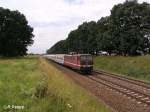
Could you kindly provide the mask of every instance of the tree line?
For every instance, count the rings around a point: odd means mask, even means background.
[[[120,55],[137,55],[142,53],[145,54],[150,53],[150,4],[146,2],[140,3],[139,4],[137,0],[127,0],[123,3],[121,3],[116,5],[112,8],[110,16],[104,17],[103,17],[96,22],[94,21],[89,22],[85,22],[82,24],[78,26],[78,28],[70,32],[66,40],[62,40],[58,42],[53,46],[49,49],[47,51],[48,54],[55,53],[67,53],[72,52],[85,53],[96,54],[100,51],[106,51],[110,54],[114,53]]]
[[[33,43],[33,38],[34,36],[32,32],[33,32],[33,28],[29,25],[28,26],[28,21],[27,21],[25,16],[23,14],[16,10],[17,11],[12,11],[8,9],[6,9],[2,7],[0,7],[0,56],[7,57],[22,56],[27,54],[27,46],[32,45]]]

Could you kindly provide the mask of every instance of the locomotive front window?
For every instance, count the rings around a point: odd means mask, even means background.
[[[81,60],[88,60],[92,61],[92,56],[86,55],[88,56],[84,55],[86,56],[81,56]]]
[[[90,61],[92,61],[92,56],[87,56],[87,59]]]
[[[81,56],[81,60],[84,61],[86,60],[86,57],[85,56]]]

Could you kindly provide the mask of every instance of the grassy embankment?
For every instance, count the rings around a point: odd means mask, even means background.
[[[146,56],[128,57],[114,56],[99,56],[94,58],[94,67],[98,69],[100,69],[111,72],[116,73],[123,75],[128,76],[142,80],[149,82],[150,82],[150,55],[146,55]]]
[[[27,58],[15,59],[0,59],[0,112],[9,112],[10,110],[13,112],[108,112],[108,109],[104,106],[97,102],[95,98],[91,97],[86,91],[78,86],[72,81],[65,77],[65,75],[57,69],[48,63],[44,59],[40,59],[36,57],[25,57]],[[24,106],[24,109],[14,109],[13,105],[18,106]]]

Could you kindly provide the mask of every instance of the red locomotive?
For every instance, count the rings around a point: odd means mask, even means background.
[[[46,55],[45,57],[54,61],[60,64],[70,67],[74,69],[80,70],[82,72],[86,73],[90,73],[93,69],[93,60],[92,55],[88,54],[75,54],[71,55],[63,54],[58,54],[54,55]]]

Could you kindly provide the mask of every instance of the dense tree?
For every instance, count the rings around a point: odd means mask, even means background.
[[[146,3],[147,2],[140,3],[139,4],[137,0],[126,0],[124,3],[120,4],[114,6],[111,11],[111,15],[106,17],[102,17],[101,19],[96,22],[92,21],[90,22],[85,22],[79,26],[76,30],[70,32],[65,42],[65,47],[64,52],[69,52],[88,53],[93,54],[98,52],[99,51],[106,51],[111,54],[111,53],[115,53],[121,55],[137,55],[140,53],[150,53],[150,4]],[[61,49],[61,47],[59,48],[56,43],[56,45],[51,48],[53,49],[57,46],[57,50]]]
[[[79,41],[80,53],[87,53],[94,54],[95,51],[96,53],[97,49],[97,44],[96,40],[97,28],[96,22],[92,21],[90,22],[85,22],[81,25],[78,27],[78,36],[79,40],[77,41]]]
[[[96,22],[92,21],[90,22],[85,22],[81,25],[79,25],[78,29],[75,30],[70,32],[67,39],[66,40],[67,45],[68,49],[68,52],[73,52],[84,53],[88,53],[95,54],[93,53],[97,51],[97,50],[96,33],[97,35],[97,26]]]
[[[75,31],[71,31],[69,34],[67,39],[66,40],[68,51],[69,52],[80,52],[80,43],[79,34],[78,30],[74,30]]]
[[[102,17],[99,21],[98,19],[97,25],[98,29],[97,38],[98,50],[101,51],[106,51],[110,54],[115,51],[114,39],[112,38],[111,33],[111,19],[108,15],[108,17]]]
[[[48,50],[47,49],[47,54],[62,54],[67,53],[67,45],[66,47],[67,43],[66,45],[66,40],[62,40],[58,42],[54,45]]]
[[[29,26],[27,21],[24,15],[22,14],[18,11],[10,11],[9,9],[5,9],[1,7],[0,8],[0,55],[5,56],[20,56],[25,55],[27,50],[27,46],[32,44],[33,42],[32,37],[33,39],[33,33],[32,35],[33,29],[33,28]]]
[[[112,30],[111,28],[112,37],[115,41],[115,43],[113,44],[117,45],[116,50],[120,53],[118,54],[123,54],[136,55],[137,53],[137,51],[144,51],[145,47],[149,47],[144,45],[149,43],[145,43],[147,39],[146,38],[150,33],[150,5],[146,3],[139,4],[136,0],[128,1],[128,0],[122,4],[117,4],[119,5],[114,6],[111,12],[111,14]]]

